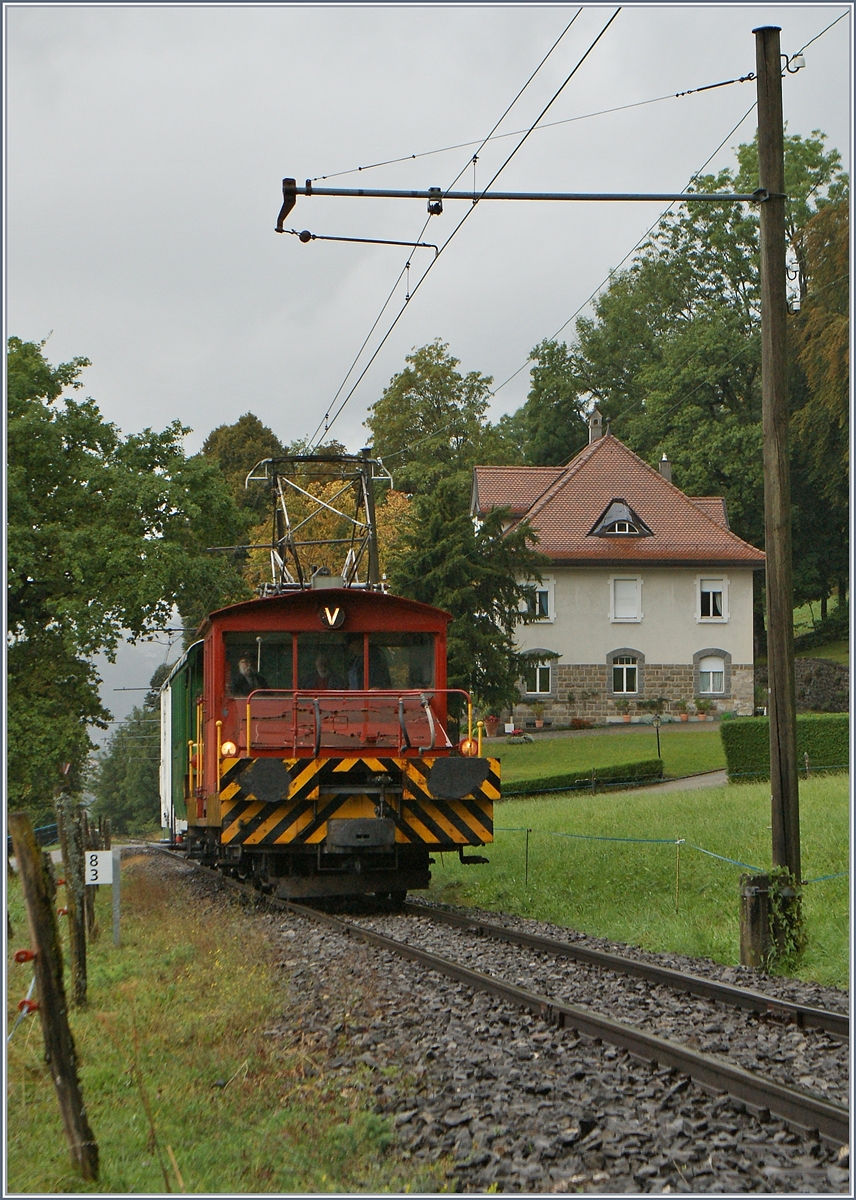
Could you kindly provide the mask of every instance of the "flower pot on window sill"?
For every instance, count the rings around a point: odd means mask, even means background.
[[[689,714],[687,713],[680,713],[679,718],[681,722],[687,722]]]
[[[544,725],[543,719],[536,719],[534,723],[536,729],[541,729]]]
[[[631,723],[631,713],[622,713],[622,720],[626,723]]]

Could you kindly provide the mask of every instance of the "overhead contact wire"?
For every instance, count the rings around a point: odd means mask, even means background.
[[[707,91],[730,85],[755,80],[754,72],[746,75],[711,85],[706,85],[627,104],[546,123],[536,126],[536,130],[546,129],[661,102]],[[394,165],[479,144],[477,138],[469,141],[422,152],[414,153],[313,177],[313,182],[337,178],[389,165]],[[801,47],[795,54],[800,54],[846,16],[846,11]],[[498,140],[519,135],[524,130],[517,130],[493,135],[487,140]]]
[[[549,340],[555,340],[570,323],[589,305],[627,261],[645,242],[657,228],[666,215],[673,209],[676,202],[672,201],[660,214],[633,246],[588,297],[562,324]],[[745,121],[758,105],[755,101],[709,156],[703,165],[691,175],[687,186],[691,186],[729,139]],[[490,393],[494,396],[535,360],[530,356],[527,360]]]
[[[342,381],[322,420],[310,438],[310,447],[323,427],[325,435],[331,426],[330,411],[334,406],[388,306],[404,275],[410,268],[410,255],[402,268],[364,341]],[[549,49],[535,69],[503,112],[486,137],[481,140],[475,158],[491,138],[493,134],[557,47],[582,11],[581,6]],[[430,222],[430,214],[416,238],[414,245],[420,241]],[[446,190],[450,190],[469,165],[469,161],[448,186]],[[409,293],[398,315],[399,317],[411,297]],[[365,370],[357,382],[356,387],[364,376]],[[345,404],[350,397],[351,392],[346,398]],[[439,255],[440,251],[436,251],[435,258]],[[341,172],[338,174],[346,174],[349,172]],[[392,331],[393,325],[386,336]],[[372,358],[366,369],[371,365]],[[473,145],[478,143],[468,143]]]
[[[374,353],[349,392],[330,421],[328,428],[334,423],[357,388],[400,319],[408,304],[413,298],[445,250],[472,213],[478,202],[478,197],[475,197],[471,206],[452,231],[418,281],[408,299],[399,311]],[[585,61],[621,11],[619,6],[552,97],[539,116],[496,172],[482,191],[481,196],[489,189],[524,143],[540,120],[552,105]]]
[[[580,306],[559,328],[550,340],[555,340],[571,321],[577,317],[608,283],[617,270],[621,268],[627,260],[645,241],[674,206],[674,201],[664,210],[653,224],[602,282]],[[758,105],[755,101],[740,120],[719,144],[706,161],[690,178],[689,185],[698,177],[728,140],[751,114]],[[848,15],[846,11],[838,17],[801,47],[796,53],[800,54]],[[491,395],[495,395],[516,377],[534,360],[530,356],[521,366],[492,391]],[[745,76],[746,81],[751,77]],[[693,89],[699,91],[705,89]],[[680,95],[689,93],[677,93]]]
[[[733,84],[754,80],[754,73],[713,84],[702,86],[626,104],[541,124],[536,125],[534,132],[558,127],[564,125],[662,102],[719,88]],[[394,165],[456,150],[479,145],[478,138],[467,142],[454,144],[433,150],[415,153],[318,176],[312,179],[313,183],[341,177],[390,165]],[[526,130],[520,129],[490,136],[485,141],[500,140],[522,134]]]

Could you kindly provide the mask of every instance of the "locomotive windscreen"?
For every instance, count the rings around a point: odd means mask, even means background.
[[[257,688],[290,689],[293,685],[292,648],[292,637],[291,633],[266,631],[260,635],[249,631],[227,632],[224,636],[227,670],[227,692],[231,695],[244,695]]]
[[[304,633],[240,631],[225,633],[226,687],[228,695],[241,696],[258,689],[323,691],[328,690],[421,689],[435,686],[435,635],[429,633],[389,632],[365,634],[344,632]],[[294,658],[296,644],[296,673]]]
[[[328,633],[322,634],[302,633],[297,636],[298,688],[308,690],[412,689],[434,686],[434,634],[385,632],[368,634]]]

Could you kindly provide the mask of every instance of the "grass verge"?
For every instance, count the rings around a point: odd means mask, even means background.
[[[551,797],[502,802],[495,807],[496,842],[488,848],[489,866],[474,868],[446,855],[434,868],[431,895],[438,900],[516,913],[652,950],[676,952],[731,964],[739,963],[739,882],[743,869],[692,849],[691,844],[764,871],[771,866],[770,784],[749,784],[658,794],[637,791],[593,796]],[[795,974],[800,978],[847,988],[849,976],[849,877],[844,875],[828,881],[806,884],[803,901],[808,943]],[[803,877],[809,880],[847,870],[849,858],[849,779],[844,776],[828,776],[800,782]],[[586,840],[556,834],[574,834],[592,838],[669,839],[667,843]],[[683,838],[676,912],[676,838]],[[530,830],[528,882],[526,876],[526,829]]]
[[[70,1010],[83,1093],[100,1151],[101,1177],[98,1185],[85,1184],[71,1167],[53,1085],[46,1067],[39,1017],[27,1017],[8,1046],[7,1105],[7,1172],[9,1192],[278,1193],[440,1191],[443,1177],[407,1164],[388,1151],[392,1138],[391,1121],[368,1110],[365,1096],[372,1094],[362,1077],[329,1076],[299,1036],[264,1037],[271,1024],[288,1029],[288,985],[276,977],[267,939],[259,935],[251,913],[202,899],[178,880],[165,887],[136,860],[122,862],[122,946],[112,947],[109,888],[99,888],[98,911],[103,932],[88,951],[89,1003],[85,1010]],[[10,915],[16,932],[9,946],[7,1012],[12,1017],[31,980],[31,967],[14,964],[12,953],[29,942],[18,881],[9,879]]]
[[[849,640],[845,639],[827,643],[823,645],[803,650],[795,650],[795,657],[804,658],[823,659],[848,666],[850,661],[849,646]]]
[[[498,755],[501,759],[503,782],[513,786],[527,779],[622,764],[657,757],[657,738],[653,726],[642,729],[587,735],[576,735],[565,738],[540,738],[529,744],[509,745],[499,742],[490,744],[487,753]],[[675,730],[663,726],[660,731],[660,748],[666,777],[675,778],[724,768],[726,763],[718,726],[704,726]]]

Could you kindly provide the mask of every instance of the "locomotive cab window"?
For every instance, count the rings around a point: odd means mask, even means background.
[[[247,631],[225,633],[224,639],[226,666],[226,689],[228,694],[235,696],[247,695],[256,689],[288,689],[292,687],[292,634],[283,632],[265,632],[257,635]]]
[[[362,687],[362,635],[346,635],[337,631],[324,634],[302,633],[297,636],[297,688],[302,691],[316,691],[339,690]]]
[[[298,688],[313,691],[340,690],[411,689],[434,686],[434,634],[391,633],[356,633],[298,634]]]
[[[406,689],[430,688],[435,685],[434,652],[434,635],[423,633],[374,633],[369,635],[369,686]],[[381,667],[375,683],[373,670]],[[388,678],[390,682],[382,682],[382,678]]]

